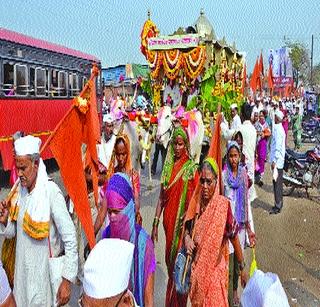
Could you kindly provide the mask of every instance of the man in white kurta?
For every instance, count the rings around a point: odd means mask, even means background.
[[[232,104],[230,107],[231,111],[231,115],[232,119],[230,126],[230,129],[234,131],[237,131],[241,125],[242,124],[241,121],[240,116],[238,114],[238,108],[237,104]]]
[[[75,229],[67,210],[64,198],[61,191],[56,184],[47,177],[45,167],[42,160],[32,160],[35,154],[38,154],[41,142],[38,138],[27,136],[16,141],[15,144],[17,171],[20,179],[19,190],[19,194],[17,202],[18,209],[15,219],[10,215],[6,222],[3,217],[8,217],[8,210],[5,203],[1,201],[0,208],[0,233],[8,238],[16,237],[16,253],[14,277],[14,294],[16,301],[18,307],[52,306],[53,299],[52,294],[49,275],[49,243],[48,236],[49,234],[52,257],[58,257],[64,251],[65,259],[62,274],[62,281],[58,292],[59,296],[58,301],[62,300],[66,304],[70,298],[70,283],[75,281],[78,266],[77,261],[78,261]],[[32,222],[39,218],[39,222],[46,224],[45,219],[48,221],[48,225],[46,237],[34,239],[26,229],[26,217],[30,218]],[[28,181],[28,176],[23,174],[18,164],[19,159],[30,159],[32,162],[32,171],[38,170],[34,177],[30,177],[35,181],[32,189],[27,185]],[[42,194],[42,187],[45,187],[45,192]],[[36,233],[38,229],[33,229]]]
[[[114,117],[110,114],[105,114],[103,118],[104,129],[104,133],[101,138],[101,144],[97,144],[97,149],[99,160],[108,170],[111,159],[116,139],[116,137],[114,134]]]

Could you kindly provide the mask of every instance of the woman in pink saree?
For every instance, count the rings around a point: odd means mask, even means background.
[[[186,214],[186,219],[184,241],[188,254],[194,257],[191,273],[191,280],[190,297],[192,306],[223,307],[229,306],[228,299],[228,259],[229,255],[228,246],[228,240],[230,240],[234,247],[236,256],[240,264],[241,276],[241,282],[244,287],[248,278],[244,268],[244,261],[239,241],[237,234],[238,226],[233,216],[229,201],[226,197],[220,195],[218,180],[218,166],[214,159],[208,158],[204,160],[201,172],[200,183],[197,187],[194,196]],[[196,232],[192,240],[192,232]]]

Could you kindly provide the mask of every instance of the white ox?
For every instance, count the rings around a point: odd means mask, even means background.
[[[190,153],[193,160],[197,163],[199,163],[204,135],[204,126],[201,113],[196,110],[192,110],[185,113],[183,109],[178,112],[180,113],[178,118],[172,114],[170,106],[164,106],[159,110],[158,117],[158,127],[156,136],[157,142],[161,143],[166,149],[172,136],[172,133],[175,125],[175,121],[180,119],[181,117],[188,120],[188,124],[187,131],[190,142]]]

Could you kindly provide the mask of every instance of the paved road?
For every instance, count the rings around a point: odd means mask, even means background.
[[[257,238],[256,256],[259,268],[264,271],[277,273],[286,291],[291,306],[305,306],[309,307],[320,306],[320,242],[319,238],[320,228],[319,218],[320,214],[320,205],[310,200],[306,199],[304,194],[295,191],[293,196],[284,198],[284,209],[280,214],[270,216],[268,212],[273,204],[273,195],[270,171],[268,167],[264,178],[265,184],[262,188],[257,187],[258,198],[253,202],[253,212]],[[149,189],[149,184],[143,172],[142,177],[142,214],[146,230],[150,233],[159,192],[159,175],[155,176],[152,189]],[[156,306],[163,306],[164,302],[167,278],[164,257],[164,237],[163,228],[160,223],[159,230],[159,242],[156,247],[157,266],[155,288],[155,300]],[[76,299],[79,289],[75,288],[70,306],[76,306]],[[1,189],[0,194],[0,199],[7,193],[7,189]],[[52,176],[59,180],[58,172],[53,171]],[[247,264],[251,262],[247,254]],[[1,178],[1,187],[5,179]]]

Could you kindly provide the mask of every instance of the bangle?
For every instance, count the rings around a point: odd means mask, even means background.
[[[158,227],[160,219],[158,219],[160,218],[156,216],[154,219],[153,223],[153,227]]]
[[[242,261],[239,263],[239,267],[240,271],[243,271],[245,267],[245,263],[246,262]]]

